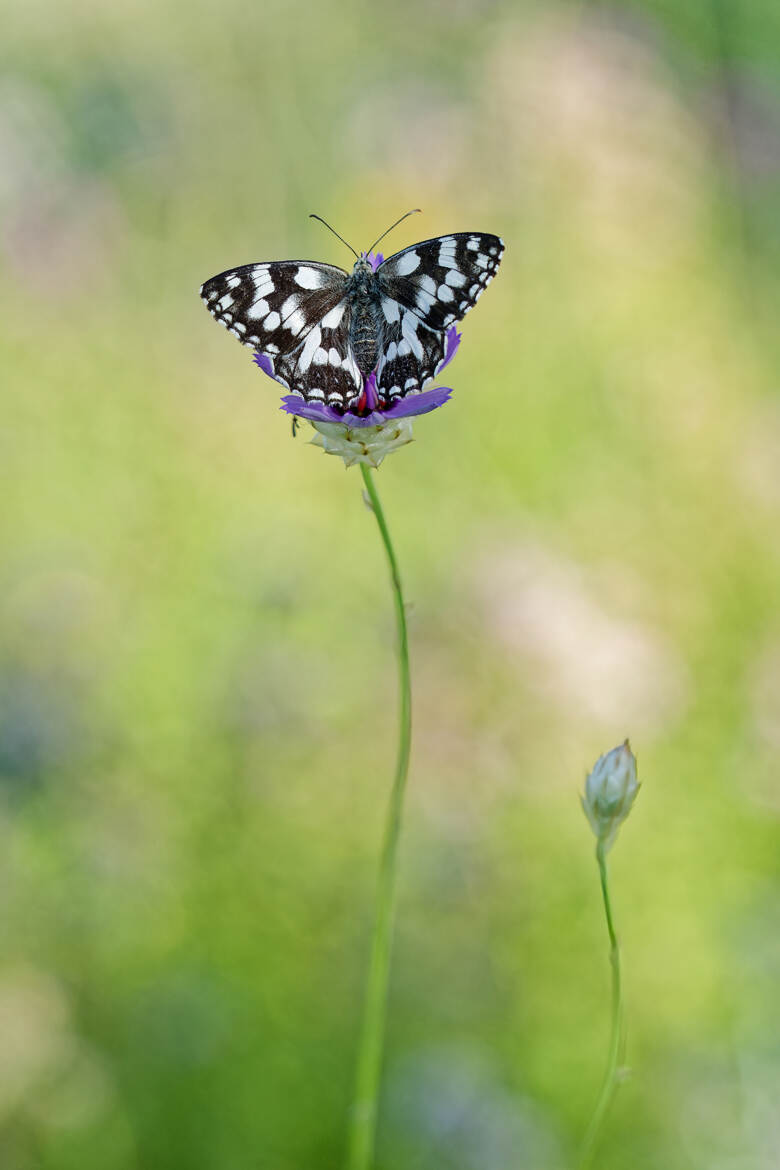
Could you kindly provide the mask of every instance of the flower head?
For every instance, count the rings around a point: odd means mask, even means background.
[[[608,850],[614,842],[619,828],[630,812],[640,786],[637,779],[636,761],[627,739],[623,744],[602,755],[597,761],[586,780],[582,803],[583,809],[600,844]]]

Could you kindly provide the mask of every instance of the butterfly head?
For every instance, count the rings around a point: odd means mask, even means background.
[[[372,258],[364,252],[357,260],[353,268],[353,275],[357,276],[360,274],[372,274],[374,270],[374,266],[372,262]]]
[[[374,257],[370,254],[363,253],[354,264],[349,283],[350,292],[359,299],[368,297],[374,283],[375,263]]]

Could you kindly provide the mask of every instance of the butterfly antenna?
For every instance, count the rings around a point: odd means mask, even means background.
[[[308,218],[313,218],[324,224],[343,244],[359,259],[358,253],[320,216],[312,213]]]
[[[377,239],[368,251],[368,252],[372,252],[379,242],[385,238],[391,231],[412,214],[419,213],[422,209],[412,209],[402,216]]]

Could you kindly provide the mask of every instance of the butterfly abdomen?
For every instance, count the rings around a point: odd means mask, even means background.
[[[370,301],[359,301],[354,306],[350,332],[350,342],[358,367],[363,375],[367,376],[375,369],[380,349],[380,341],[376,310]]]
[[[381,311],[380,306],[381,296],[377,280],[369,262],[364,258],[359,258],[347,283],[347,294],[352,306],[352,314],[350,328],[350,344],[359,370],[366,377],[376,368],[381,346]]]

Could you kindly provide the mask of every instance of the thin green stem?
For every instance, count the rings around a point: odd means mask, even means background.
[[[388,559],[398,628],[400,700],[399,735],[395,774],[388,807],[379,870],[369,971],[360,1033],[353,1109],[349,1128],[348,1170],[370,1170],[373,1160],[385,1031],[399,841],[403,802],[409,765],[411,738],[411,690],[405,605],[397,561],[372,473],[367,464],[360,464],[368,498],[379,528]]]
[[[610,949],[610,961],[612,977],[611,1004],[611,1031],[606,1070],[597,1102],[583,1141],[579,1165],[581,1170],[587,1170],[591,1165],[610,1106],[620,1082],[618,1068],[619,1061],[622,1057],[624,1038],[620,954],[611,907],[606,860],[606,852],[603,841],[599,840],[596,850]]]

